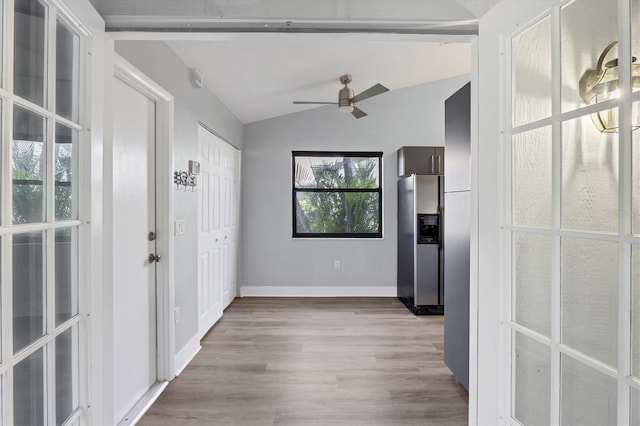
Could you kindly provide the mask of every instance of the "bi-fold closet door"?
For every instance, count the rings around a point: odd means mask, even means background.
[[[200,150],[200,174],[198,178],[198,288],[199,305],[199,333],[202,337],[222,315],[222,311],[232,302],[236,295],[237,253],[240,181],[240,151],[200,124],[197,131]]]

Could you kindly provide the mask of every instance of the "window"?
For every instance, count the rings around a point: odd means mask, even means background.
[[[332,238],[380,238],[382,234],[382,152],[344,152],[292,151],[292,171],[293,237]]]
[[[83,414],[80,392],[87,373],[81,367],[86,356],[83,330],[86,326],[85,308],[81,296],[88,283],[82,279],[81,256],[84,231],[82,217],[87,215],[80,203],[82,178],[80,158],[88,153],[82,143],[84,130],[82,108],[83,53],[86,49],[85,39],[88,34],[54,2],[46,0],[15,0],[7,2],[0,0],[0,17],[13,24],[2,30],[2,46],[13,46],[4,63],[0,63],[0,123],[2,129],[0,157],[0,192],[3,196],[0,212],[0,296],[2,307],[0,324],[0,424],[78,424]]]

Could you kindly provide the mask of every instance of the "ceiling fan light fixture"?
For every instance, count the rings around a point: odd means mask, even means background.
[[[344,88],[339,91],[339,111],[345,113],[349,113],[353,112],[354,108],[354,104],[352,100],[354,93],[352,89],[346,86],[346,83]]]
[[[362,118],[368,115],[354,104],[358,103],[358,102],[378,95],[388,91],[389,89],[378,83],[362,92],[357,97],[352,89],[347,86],[351,81],[351,75],[345,74],[340,77],[340,82],[345,86],[339,91],[338,98],[338,102],[299,101],[293,101],[294,104],[311,104],[320,105],[337,104],[339,108],[339,112],[346,113],[350,113],[357,119]]]
[[[343,113],[350,113],[354,111],[354,107],[353,103],[349,103],[344,105],[341,104],[339,107],[339,111]]]

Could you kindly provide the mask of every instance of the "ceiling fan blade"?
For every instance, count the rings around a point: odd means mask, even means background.
[[[358,102],[380,94],[389,91],[389,89],[379,83],[375,85],[355,96],[352,100],[354,102]]]
[[[352,113],[353,116],[358,119],[369,115],[357,107],[354,106]]]
[[[330,105],[328,104],[336,105],[339,103],[337,102],[322,102],[304,101],[293,101],[293,104],[323,104]]]

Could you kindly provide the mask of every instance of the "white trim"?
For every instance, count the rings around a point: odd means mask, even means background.
[[[624,237],[633,234],[632,225],[632,201],[633,183],[632,149],[633,142],[632,130],[619,132],[618,147],[618,209],[620,213],[618,228],[620,239],[618,246],[618,349],[617,369],[615,377],[617,381],[617,394],[618,402],[616,419],[619,424],[631,424],[631,394],[630,389],[625,379],[632,374],[631,356],[632,352],[632,279],[633,268],[632,263],[632,245],[623,242]],[[619,104],[619,129],[631,129],[632,106],[631,101],[632,85],[631,67],[632,45],[633,36],[632,31],[633,20],[631,16],[632,2],[625,0],[618,0],[618,21],[619,77],[622,88],[631,88],[624,91]]]
[[[159,270],[156,296],[158,305],[158,323],[163,325],[157,329],[158,337],[158,380],[171,380],[174,376],[175,334],[174,307],[174,234],[173,230],[174,216],[174,206],[172,178],[173,162],[174,108],[173,96],[169,95],[170,99],[157,99],[156,104],[156,223],[158,237],[157,242],[157,250],[166,261],[158,264],[163,267]]]
[[[552,66],[551,83],[552,112],[549,125],[552,132],[552,151],[551,206],[552,220],[550,234],[552,241],[552,266],[551,295],[550,340],[549,344],[550,356],[550,386],[549,399],[550,415],[549,424],[555,426],[560,425],[561,419],[560,395],[562,354],[558,346],[561,340],[561,279],[561,254],[562,248],[561,241],[564,236],[556,232],[562,228],[561,224],[562,220],[560,208],[562,200],[562,123],[554,118],[563,115],[561,97],[556,95],[562,91],[561,60],[562,51],[559,43],[553,42],[560,39],[561,18],[559,9],[555,8],[550,10],[549,16],[551,28],[551,62]],[[574,117],[566,117],[571,120]]]
[[[240,286],[240,297],[390,297],[394,298],[397,297],[397,288],[395,285],[391,286],[343,286],[267,286],[254,285],[250,286]]]
[[[509,366],[505,365],[509,351],[508,342],[511,337],[505,330],[504,311],[511,306],[505,299],[505,274],[503,260],[499,257],[504,240],[501,220],[504,220],[501,192],[503,155],[500,146],[504,137],[505,123],[510,122],[504,114],[504,83],[500,78],[503,73],[501,62],[505,60],[501,42],[505,34],[509,34],[551,5],[556,4],[557,0],[533,0],[529,1],[501,1],[480,18],[478,46],[478,102],[482,105],[477,114],[478,139],[476,144],[472,143],[472,183],[471,276],[471,315],[469,421],[472,425],[483,424],[510,424],[504,409],[509,407],[504,390],[509,388]]]
[[[196,333],[187,343],[180,351],[176,354],[174,363],[175,367],[175,375],[176,377],[182,373],[182,372],[199,352],[202,348],[200,344],[200,337]]]
[[[478,345],[479,329],[478,308],[479,244],[479,199],[478,195],[479,169],[478,155],[479,151],[479,53],[479,41],[477,36],[471,45],[471,95],[470,99],[471,111],[471,128],[470,179],[471,209],[470,216],[471,220],[470,227],[470,297],[469,316],[470,320],[469,331],[469,397],[468,418],[469,424],[477,424],[478,420],[477,401],[478,390]]]
[[[382,41],[411,42],[435,42],[468,43],[476,37],[475,35],[433,34],[373,33],[272,33],[250,32],[191,32],[120,31],[109,33],[114,40],[135,41],[229,41],[265,40],[292,39],[302,41],[314,41],[318,40],[331,41]]]
[[[93,35],[91,30],[85,26],[72,10],[61,0],[49,0],[56,8],[61,16],[64,17],[68,24],[72,25],[80,34],[78,34],[82,37],[90,37]]]
[[[101,219],[103,225],[102,230],[101,263],[97,264],[97,272],[101,273],[101,287],[93,287],[92,308],[97,309],[99,313],[91,322],[91,329],[93,336],[92,359],[97,367],[91,388],[92,394],[96,397],[90,398],[91,412],[89,419],[91,423],[115,424],[113,405],[114,347],[113,325],[114,315],[113,282],[113,169],[113,126],[114,80],[113,76],[114,44],[109,38],[105,36],[103,45],[99,47],[104,57],[102,74],[102,92],[104,121],[101,128],[103,137],[100,147],[101,152],[92,152],[92,169],[98,168],[100,172],[92,176],[91,191],[101,195],[99,204],[92,206],[92,215]],[[92,137],[97,135],[92,131]]]
[[[250,28],[256,26],[261,27],[269,24],[280,25],[291,18],[285,16],[264,18],[195,17],[188,15],[180,16],[140,15],[107,15],[106,20],[108,27],[141,28],[157,28],[161,26],[168,28],[184,28],[186,23],[191,28],[195,27],[199,30],[203,31],[229,26],[240,28]],[[453,20],[449,19],[431,19],[419,17],[421,18],[361,18],[357,19],[301,18],[295,18],[296,25],[304,29],[308,24],[316,28],[323,26],[336,26],[348,30],[361,25],[372,27],[383,32],[385,28],[378,28],[389,26],[396,30],[403,29],[418,31],[456,27],[477,25],[478,18]]]
[[[171,183],[171,174],[173,167],[173,137],[174,99],[172,95],[116,53],[114,59],[113,76],[119,79],[147,96],[156,103],[156,220],[157,250],[164,260],[157,264],[157,291],[156,295],[157,325],[157,374],[160,381],[171,380],[174,376],[175,333],[174,314],[173,308],[174,302],[174,279],[173,268],[174,264],[173,201],[173,187]]]
[[[114,76],[118,78],[156,102],[161,101],[170,102],[173,100],[173,96],[163,88],[119,55],[115,53],[114,68]]]

